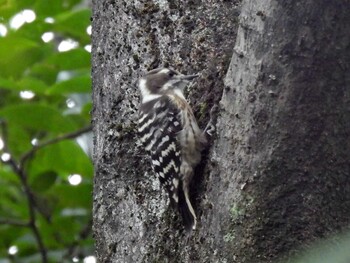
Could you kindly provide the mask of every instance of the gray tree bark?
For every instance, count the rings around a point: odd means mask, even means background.
[[[99,262],[272,262],[277,258],[285,258],[296,253],[300,245],[342,230],[350,222],[350,129],[349,42],[350,22],[347,2],[325,1],[243,1],[236,43],[232,52],[236,34],[239,7],[235,1],[189,1],[185,4],[181,1],[121,1],[95,0],[93,4],[92,65],[94,109],[92,113],[95,138],[94,232],[96,241],[96,250]],[[199,221],[198,229],[189,235],[184,232],[178,214],[168,207],[167,197],[150,169],[150,161],[136,145],[137,138],[135,124],[139,99],[136,81],[148,69],[169,65],[185,73],[201,72],[200,78],[187,94],[202,128],[206,123],[211,106],[220,102],[221,109],[217,125],[217,135],[209,152],[204,154],[204,159],[196,171],[193,187],[193,198]]]

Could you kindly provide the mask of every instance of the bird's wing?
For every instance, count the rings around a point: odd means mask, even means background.
[[[139,129],[141,141],[145,148],[151,153],[152,165],[154,170],[161,183],[166,187],[172,204],[173,205],[178,203],[178,193],[179,179],[181,160],[181,149],[179,144],[177,135],[182,129],[182,124],[180,118],[180,109],[166,96],[162,96],[162,97],[154,101],[149,102],[149,105],[145,105],[140,109],[141,111],[139,123]]]

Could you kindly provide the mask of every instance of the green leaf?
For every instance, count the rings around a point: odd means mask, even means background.
[[[49,170],[50,171],[45,171],[33,177],[33,178],[30,183],[31,188],[35,191],[38,192],[44,192],[48,190],[49,188],[53,186],[57,178],[57,174],[55,171]]]
[[[34,195],[36,207],[37,210],[46,220],[51,218],[55,206],[57,202],[57,199],[51,198],[46,196],[42,193],[39,194],[38,192]]]
[[[22,78],[18,83],[18,86],[20,90],[29,90],[35,92],[33,93],[38,93],[43,94],[48,91],[49,87],[41,80],[33,77],[24,77],[26,78]]]
[[[59,201],[61,205],[62,206],[71,208],[76,207],[91,208],[92,200],[92,186],[91,184],[81,183],[81,184],[77,186],[68,185],[58,185],[51,189],[50,193],[55,195],[56,196],[60,196],[60,200]]]
[[[64,6],[67,7],[65,8],[71,10],[72,8],[73,7],[77,4],[81,2],[81,0],[67,0],[64,2]]]
[[[1,163],[0,166],[0,185],[8,184],[8,183],[12,185],[19,185],[20,181],[17,175],[15,174],[10,166],[4,163]]]
[[[57,110],[49,106],[38,104],[24,104],[20,105],[11,105],[0,110],[0,118],[4,118],[7,120],[8,124],[15,123],[25,128],[29,128],[36,131],[49,131],[57,134],[74,130],[75,126],[74,123],[69,120],[70,119],[65,117]]]
[[[61,248],[63,244],[69,244],[73,242],[78,241],[77,236],[82,230],[86,228],[91,217],[91,207],[87,209],[79,208],[64,209],[59,211],[52,219],[50,223],[40,218],[38,225],[40,225],[40,231],[46,245],[51,248],[51,251],[56,248]],[[74,216],[76,215],[68,216],[63,215],[67,209],[74,212],[74,210],[81,211],[80,213],[85,215]],[[91,238],[90,239],[90,243],[87,244],[92,245]],[[61,262],[60,260],[53,262]],[[51,238],[54,236],[56,238]]]
[[[35,1],[36,0],[19,0],[21,1],[15,0],[0,0],[0,11],[1,17],[6,18],[4,19],[9,18],[20,11],[26,8],[30,8],[31,6]]]
[[[23,102],[23,101],[19,96],[17,92],[17,94],[8,89],[1,88],[1,85],[0,87],[0,109],[10,104],[14,104]],[[1,120],[1,115],[0,118]]]
[[[19,183],[14,184],[10,182],[2,180],[0,185],[6,185],[6,186],[5,188],[4,186],[0,192],[1,203],[0,201],[0,217],[3,218],[12,219],[10,218],[19,219],[23,219],[22,222],[28,215],[28,211],[26,206],[24,205],[26,201],[20,188],[22,187],[18,184]]]
[[[44,62],[40,62],[32,66],[29,73],[32,77],[39,79],[48,84],[54,84],[56,81],[57,75],[59,71],[59,69],[53,65],[46,63],[48,62],[42,61]]]
[[[89,102],[85,104],[82,109],[81,114],[83,116],[87,119],[90,119],[92,108],[92,102]]]
[[[18,84],[16,83],[18,82],[13,81],[13,80],[0,77],[0,88],[12,90],[21,90]]]
[[[90,43],[90,36],[86,32],[86,28],[90,25],[91,9],[83,9],[76,11],[63,13],[55,17],[56,21],[54,25],[54,30],[67,34],[67,35],[76,39],[83,44],[87,44]]]
[[[80,113],[78,114],[71,114],[67,115],[71,120],[72,121],[78,125],[82,127],[88,126],[90,123],[90,122],[89,118],[87,118]]]
[[[83,76],[78,76],[68,80],[60,82],[52,86],[50,90],[49,89],[49,94],[60,94],[81,93],[90,93],[91,91],[91,76],[89,75],[81,75]]]
[[[72,11],[72,7],[83,1],[79,0],[0,0],[0,22],[8,27],[8,34],[4,37],[0,37],[0,120],[4,119],[7,124],[7,136],[6,141],[12,156],[16,160],[33,147],[31,140],[36,137],[40,142],[52,139],[71,132],[88,123],[90,118],[88,113],[91,103],[83,109],[81,114],[72,114],[66,107],[67,93],[91,93],[90,66],[90,54],[81,47],[90,43],[90,36],[85,32],[90,23],[90,10],[78,10]],[[91,237],[79,242],[77,238],[91,218],[93,166],[91,160],[74,140],[66,140],[38,149],[23,168],[28,176],[27,178],[35,199],[36,207],[36,223],[45,244],[50,262],[60,261],[71,243],[78,241],[76,248],[86,254],[88,247],[93,252],[93,241]],[[8,164],[0,162],[0,219],[29,223],[29,214],[27,201],[21,181]],[[40,254],[33,234],[29,228],[0,224],[0,261],[4,260],[18,262],[41,262]],[[9,18],[25,9],[32,9],[36,15],[35,21],[22,25],[18,30],[9,27]],[[70,37],[79,42],[80,47],[66,52],[56,52],[57,42]],[[83,177],[82,183],[76,186],[70,185],[67,177],[75,172]],[[56,83],[59,72],[64,70],[72,73],[70,80]],[[23,100],[19,95],[19,91],[28,90],[35,92],[35,97],[30,100]],[[45,44],[41,38],[44,32],[54,32],[57,39]],[[7,249],[14,244],[20,249],[15,256],[9,257]],[[55,21],[52,25],[43,20],[48,17],[53,17]]]
[[[60,0],[49,1],[45,0],[36,0],[35,6],[35,10],[38,17],[51,17],[63,11],[64,10],[63,6],[63,2]]]
[[[52,24],[45,23],[43,19],[40,19],[36,18],[36,20],[30,23],[24,23],[20,28],[15,31],[10,31],[8,36],[7,37],[19,38],[23,38],[31,40],[35,42],[43,49],[47,48],[46,50],[47,52],[55,50],[54,49],[54,47],[52,43],[45,43],[41,38],[42,34],[49,31],[52,31]]]
[[[0,231],[1,235],[0,244],[0,250],[1,256],[5,257],[9,255],[8,254],[7,249],[12,245],[17,245],[17,239],[22,236],[29,233],[31,229],[21,227],[6,225],[0,225]],[[8,262],[10,261],[6,261],[4,262]],[[34,244],[36,243],[31,243]]]
[[[35,6],[34,7],[38,17],[51,17],[56,15],[57,14],[61,13],[66,10],[70,10],[73,6],[82,1],[80,0],[63,0],[65,1],[59,0],[50,1],[46,0],[36,0]]]
[[[81,148],[76,142],[69,140],[65,140],[67,141],[62,141],[56,144],[50,145],[39,150],[37,152],[35,156],[31,162],[30,174],[38,174],[44,172],[48,170],[53,170],[59,174],[67,183],[67,176],[70,174],[80,174],[84,178],[92,178],[93,170],[92,162],[89,158]]]
[[[27,90],[35,92],[33,93],[38,93],[43,94],[48,91],[48,87],[42,80],[32,77],[27,77],[23,78],[17,82],[10,79],[8,79],[0,77],[0,88],[6,89],[14,91],[22,91]]]
[[[37,43],[33,41],[29,40],[25,38],[7,37],[1,38],[0,45],[0,76],[6,76],[19,77],[28,67],[41,59],[42,55],[42,51]]]
[[[22,153],[27,151],[32,148],[31,141],[34,137],[33,133],[30,132],[24,129],[22,125],[15,123],[11,122],[13,123],[7,125],[7,129],[8,135],[7,142],[8,146],[11,151],[12,155],[16,158],[20,156]]]
[[[82,68],[90,68],[90,61],[91,57],[89,53],[85,50],[82,48],[78,48],[69,51],[56,53],[47,59],[47,62],[57,67],[61,70],[70,70]]]
[[[33,234],[28,231],[27,233],[21,236],[16,240],[14,244],[18,247],[18,256],[23,257],[23,256],[27,256],[35,254],[37,251],[37,246],[36,241],[33,235]]]

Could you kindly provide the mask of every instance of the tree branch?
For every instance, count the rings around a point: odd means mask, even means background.
[[[26,161],[30,158],[34,156],[36,152],[42,148],[59,142],[64,140],[73,139],[80,136],[81,135],[90,131],[92,131],[92,126],[90,125],[86,127],[76,131],[62,135],[47,141],[35,146],[33,146],[33,148],[26,153],[21,156],[19,164],[20,164],[20,167],[23,167]]]
[[[47,250],[44,244],[39,230],[36,224],[35,201],[34,196],[31,190],[27,180],[27,174],[25,173],[24,166],[25,162],[35,155],[36,152],[42,148],[59,142],[64,140],[73,139],[79,136],[92,130],[92,126],[91,125],[74,132],[63,135],[53,139],[47,141],[35,146],[29,151],[22,155],[19,162],[16,161],[11,154],[7,144],[7,129],[6,122],[2,120],[0,123],[3,138],[4,146],[4,151],[10,154],[10,160],[6,162],[10,165],[13,170],[19,177],[24,190],[24,192],[27,198],[27,204],[29,212],[29,222],[23,222],[12,220],[4,219],[0,220],[0,224],[6,224],[25,227],[29,227],[32,231],[36,240],[41,256],[43,263],[48,263],[47,254]],[[82,239],[86,238],[85,235],[81,233],[80,238]],[[77,243],[76,244],[72,244],[71,248],[73,251]],[[89,224],[91,228],[91,224]],[[85,231],[81,231],[84,233]]]
[[[29,213],[29,221],[27,226],[31,228],[37,243],[41,256],[43,263],[48,263],[47,255],[47,251],[42,239],[40,232],[36,224],[35,203],[33,194],[32,193],[27,180],[27,176],[23,169],[22,170],[11,154],[8,148],[7,141],[7,127],[5,121],[0,122],[2,133],[5,153],[6,152],[10,154],[10,158],[7,162],[18,176],[21,182],[26,196]]]

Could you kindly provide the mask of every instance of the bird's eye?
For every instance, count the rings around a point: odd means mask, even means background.
[[[176,74],[172,71],[171,71],[167,74],[171,77],[172,77]]]

